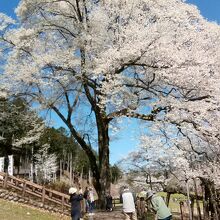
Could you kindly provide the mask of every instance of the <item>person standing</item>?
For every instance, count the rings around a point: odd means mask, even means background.
[[[106,211],[112,211],[113,209],[112,197],[110,193],[107,193],[106,198]]]
[[[123,213],[125,218],[123,219],[126,220],[137,220],[137,216],[135,208],[135,201],[134,197],[132,193],[126,185],[125,187],[124,185],[123,190],[120,197],[120,201],[122,202],[123,206]]]
[[[156,214],[158,220],[170,220],[172,219],[172,215],[169,209],[166,205],[162,197],[156,194],[152,191],[148,191],[146,197],[147,197],[147,201],[149,201],[151,207]]]
[[[82,190],[79,190],[79,194],[77,194],[77,189],[75,187],[71,187],[69,190],[70,198],[70,200],[69,200],[71,204],[71,214],[72,220],[80,220],[81,216],[81,202],[83,199]]]
[[[94,193],[92,187],[89,187],[88,198],[88,205],[89,205],[88,209],[89,215],[94,215],[93,211],[94,209],[95,202],[94,197]]]
[[[86,187],[84,192],[83,196],[85,200],[85,212],[88,213],[89,208],[89,204],[88,200],[89,192],[88,187]]]
[[[143,197],[137,196],[136,203],[136,207],[138,219],[145,220],[146,218],[146,214],[147,212],[145,198]]]

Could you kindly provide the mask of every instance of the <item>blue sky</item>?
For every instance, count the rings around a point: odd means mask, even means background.
[[[111,151],[110,159],[112,164],[116,162],[121,158],[131,151],[134,150],[138,143],[137,141],[138,131],[132,131],[131,127],[136,127],[135,123],[130,122],[132,123],[128,126],[128,129],[123,130],[118,136],[118,138],[110,143],[110,153]],[[215,21],[219,23],[220,25],[220,0],[187,0],[188,3],[195,4],[199,9],[204,17],[211,21]],[[18,4],[20,0],[0,0],[0,12],[6,13],[8,15],[14,18],[15,18],[14,10]],[[60,121],[61,120],[56,119],[57,123],[61,126]]]
[[[19,2],[19,0],[0,0],[0,12],[5,13],[8,15],[13,16],[11,17],[15,17],[14,13],[14,9],[15,9]]]
[[[218,21],[220,24],[220,0],[187,0],[187,2],[193,4],[197,5],[201,12],[204,17],[208,18],[208,20],[214,21]],[[0,0],[0,12],[2,12],[7,14],[13,17],[15,17],[14,13],[13,12],[19,2],[19,0]]]
[[[217,21],[220,25],[220,0],[187,0],[187,2],[193,4],[197,6],[201,12],[202,15],[206,18],[211,21]]]

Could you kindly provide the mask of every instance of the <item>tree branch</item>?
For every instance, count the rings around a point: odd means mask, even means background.
[[[71,123],[67,121],[63,114],[59,111],[59,109],[53,105],[52,105],[49,107],[55,111],[53,112],[57,112],[56,113],[69,128],[74,138],[75,138],[82,148],[86,153],[88,157],[91,164],[91,167],[93,171],[93,174],[97,176],[98,178],[99,174],[99,170],[96,162],[96,158],[93,152],[91,147],[88,145],[87,144],[81,136],[75,129]]]

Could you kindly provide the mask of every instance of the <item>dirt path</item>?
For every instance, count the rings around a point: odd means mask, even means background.
[[[97,212],[93,214],[95,215],[91,216],[87,216],[82,219],[87,220],[123,220],[124,218],[124,217],[121,211],[119,210],[115,210],[117,211],[109,212]],[[173,220],[180,220],[180,218],[179,213],[173,213]],[[151,216],[153,215],[149,216],[148,215],[147,219],[152,220],[155,218]]]
[[[87,217],[83,219],[88,220],[121,220],[123,219],[123,215],[121,211],[115,211],[111,212],[98,212],[94,213],[94,216],[85,216]]]

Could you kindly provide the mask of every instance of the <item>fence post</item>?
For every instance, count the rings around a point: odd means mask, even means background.
[[[64,212],[64,196],[62,196],[62,212]]]
[[[116,205],[116,200],[114,198],[113,200],[113,205],[114,209]]]
[[[3,183],[3,188],[7,188],[8,174],[9,173],[5,173],[4,184]]]
[[[184,203],[182,201],[179,203],[180,207],[181,220],[184,220],[184,216],[183,207]]]
[[[22,196],[24,197],[25,196],[26,188],[26,181],[24,181],[23,185]]]
[[[43,186],[42,191],[42,202],[44,205],[45,199],[45,186]]]
[[[52,198],[52,192],[49,192],[49,198]]]

